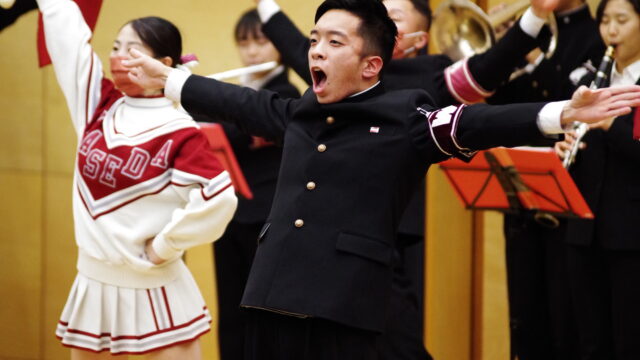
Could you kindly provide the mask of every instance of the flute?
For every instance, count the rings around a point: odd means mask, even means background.
[[[230,70],[218,73],[212,74],[207,76],[208,78],[212,78],[220,81],[238,77],[240,76],[263,72],[275,69],[278,65],[277,61],[273,61],[265,63],[244,67]]]

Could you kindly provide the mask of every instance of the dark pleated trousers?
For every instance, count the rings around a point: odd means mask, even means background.
[[[351,327],[327,320],[312,318],[299,318],[256,309],[246,309],[247,323],[245,342],[245,360],[378,360],[376,345],[378,334],[374,332]]]

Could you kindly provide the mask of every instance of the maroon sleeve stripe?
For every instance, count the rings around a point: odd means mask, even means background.
[[[485,98],[490,96],[494,93],[484,89],[474,78],[468,68],[467,59],[465,59],[450,66],[445,69],[445,81],[448,89],[452,96],[461,103],[466,104],[471,104],[479,102]]]
[[[465,160],[469,160],[474,156],[476,152],[470,149],[461,146],[456,137],[457,127],[465,105],[459,105],[457,106],[451,106],[431,112],[428,112],[420,108],[417,110],[425,115],[432,138],[434,142],[441,152],[448,156],[453,156]]]

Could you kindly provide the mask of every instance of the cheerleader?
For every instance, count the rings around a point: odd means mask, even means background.
[[[43,17],[47,45],[57,78],[67,103],[78,139],[73,191],[73,208],[76,242],[79,248],[77,264],[78,272],[55,332],[64,346],[71,347],[71,359],[103,359],[113,355],[149,353],[148,359],[200,359],[198,337],[209,331],[211,318],[196,284],[181,258],[185,249],[217,239],[224,231],[234,212],[237,202],[229,175],[216,160],[204,136],[190,117],[176,109],[171,101],[164,97],[162,90],[147,91],[131,83],[121,63],[130,49],[136,49],[174,67],[180,65],[181,37],[176,27],[164,19],[153,17],[135,19],[125,24],[116,37],[110,56],[111,81],[104,77],[102,64],[89,43],[92,35],[75,3],[69,0],[38,0]]]

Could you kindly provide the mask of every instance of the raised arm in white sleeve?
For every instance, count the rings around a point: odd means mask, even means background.
[[[38,0],[38,5],[43,15],[44,30],[47,48],[52,61],[57,79],[67,102],[71,117],[78,136],[81,136],[85,126],[92,118],[101,95],[101,82],[103,75],[102,64],[94,52],[90,44],[92,33],[76,3],[70,0]]]

